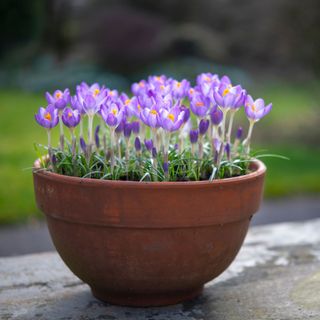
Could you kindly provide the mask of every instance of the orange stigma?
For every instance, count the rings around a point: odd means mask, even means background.
[[[204,106],[204,103],[199,101],[200,102],[196,102],[196,106],[199,107]]]
[[[56,99],[60,99],[62,97],[62,93],[61,92],[57,92],[55,95]]]
[[[130,104],[131,100],[132,99],[127,99],[126,98],[125,103],[126,106]]]
[[[51,121],[52,118],[50,113],[46,113],[44,117],[46,119],[49,121]]]

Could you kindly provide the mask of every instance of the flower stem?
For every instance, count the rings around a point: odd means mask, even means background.
[[[72,153],[73,172],[74,176],[77,176],[77,172],[76,157],[76,137],[74,133],[74,129],[72,128],[70,128],[70,130],[72,138],[72,143],[71,147]]]
[[[81,114],[81,118],[79,124],[79,138],[83,138],[83,117]]]
[[[229,121],[227,134],[226,139],[228,141],[226,142],[230,144],[231,140],[231,136],[233,123],[234,118],[236,111],[237,110],[232,110],[230,114],[230,118]]]
[[[48,146],[48,149],[49,161],[53,168],[52,154],[51,139],[51,130],[49,129],[47,129]]]
[[[62,113],[63,112],[59,111],[59,120],[60,136],[60,150],[63,151],[64,149],[64,130],[62,118]]]
[[[114,167],[115,163],[114,154],[114,150],[115,134],[115,130],[112,126],[110,129],[110,145],[111,143],[110,152],[111,169],[111,173],[113,176]]]
[[[93,125],[94,115],[92,114],[88,114],[88,141],[89,139],[88,148],[88,159],[90,162],[92,152],[93,144]]]
[[[126,142],[125,151],[125,155],[126,171],[126,177],[128,181],[129,175],[129,149],[130,147],[129,142],[129,138],[126,138],[125,140]]]
[[[246,138],[243,142],[243,146],[245,147],[245,155],[248,156],[250,152],[250,146],[252,133],[255,122],[254,121],[250,121],[248,132],[248,134]]]

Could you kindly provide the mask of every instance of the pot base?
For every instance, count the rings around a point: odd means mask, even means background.
[[[167,293],[159,294],[133,294],[133,295],[118,293],[112,293],[104,291],[99,289],[91,288],[92,294],[98,299],[104,302],[116,305],[134,307],[151,307],[171,305],[194,299],[201,294],[203,290],[203,286],[201,286],[192,290]]]

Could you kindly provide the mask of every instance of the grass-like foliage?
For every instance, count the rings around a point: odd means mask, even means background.
[[[72,153],[71,145],[68,142],[66,150],[52,149],[52,164],[46,156],[47,147],[42,145],[36,145],[36,150],[41,161],[39,170],[48,170],[63,175],[86,178],[110,180],[151,181],[193,181],[210,180],[228,178],[243,175],[250,172],[250,162],[256,159],[240,156],[243,150],[243,146],[239,146],[237,151],[238,157],[232,161],[226,159],[222,160],[219,167],[214,165],[215,160],[213,156],[209,154],[210,149],[208,143],[204,143],[204,151],[203,158],[199,159],[197,155],[192,153],[191,147],[184,149],[181,153],[174,145],[169,147],[168,158],[168,170],[166,175],[163,153],[153,154],[143,146],[140,152],[130,152],[127,160],[120,156],[115,156],[115,164],[113,169],[111,168],[110,155],[102,150],[97,148],[89,157],[80,152]],[[121,154],[125,154],[125,145],[120,145],[118,150]]]

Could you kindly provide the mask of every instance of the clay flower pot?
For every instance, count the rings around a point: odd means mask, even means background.
[[[245,238],[251,217],[258,209],[262,198],[264,177],[266,169],[262,162],[258,161],[252,163],[253,172],[243,176],[220,180],[195,182],[148,182],[110,181],[71,177],[35,169],[33,174],[36,199],[38,206],[46,215],[50,232],[55,246],[62,259],[77,276],[91,287],[93,295],[99,299],[114,304],[133,306],[156,306],[174,304],[195,297],[201,293],[204,284],[221,274],[235,258]]]

